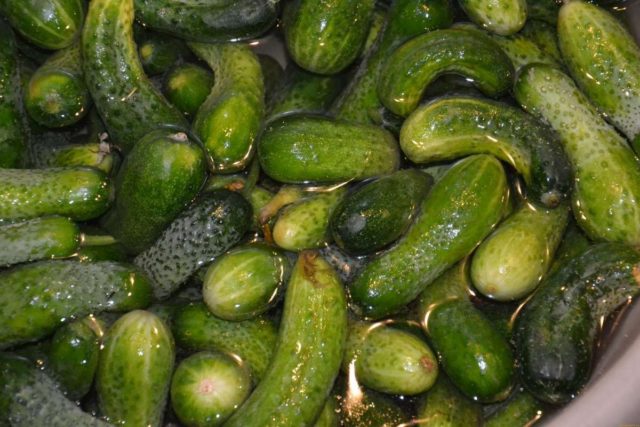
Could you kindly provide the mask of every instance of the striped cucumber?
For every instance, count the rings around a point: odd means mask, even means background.
[[[525,24],[527,17],[527,4],[526,0],[492,0],[488,1],[474,0],[460,0],[459,3],[461,7],[470,19],[475,23],[491,32],[501,35],[510,35],[519,32]]]

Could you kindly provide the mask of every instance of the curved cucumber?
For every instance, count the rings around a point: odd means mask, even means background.
[[[626,142],[598,113],[577,88],[571,79],[561,71],[545,65],[531,65],[522,69],[514,89],[516,99],[524,108],[548,122],[558,133],[571,163],[575,177],[572,199],[574,215],[578,223],[591,238],[626,242],[632,245],[640,244],[640,163]]]
[[[109,421],[116,424],[158,427],[162,425],[162,420],[168,395],[175,357],[174,342],[169,329],[160,318],[149,312],[141,310],[134,310],[122,316],[111,326],[104,337],[96,379],[96,388],[101,410]]]
[[[480,426],[482,418],[482,406],[477,402],[475,402],[464,395],[447,379],[445,375],[440,375],[434,386],[419,402],[416,419],[419,427],[467,427]]]
[[[342,283],[329,265],[316,252],[304,251],[299,255],[287,288],[278,342],[273,360],[263,378],[249,398],[225,424],[229,427],[240,426],[245,427],[258,426],[311,425],[319,416],[340,368],[347,331],[347,305]]]
[[[86,166],[96,168],[109,175],[117,161],[117,154],[114,153],[110,144],[106,142],[92,142],[84,144],[68,144],[56,146],[57,145],[44,144],[32,145],[32,163],[35,168],[50,168],[80,166]]]
[[[204,102],[210,93],[214,83],[214,78],[212,72],[198,65],[189,63],[185,63],[177,66],[170,71],[165,78],[163,90],[169,101],[174,105],[187,117],[193,117]]]
[[[494,158],[484,155],[476,155],[467,158],[452,166],[436,184],[421,204],[421,212],[403,239],[397,245],[368,264],[350,286],[351,297],[363,314],[369,317],[378,318],[394,313],[417,297],[420,292],[443,272],[472,251],[491,231],[501,218],[507,202],[508,194],[505,173],[500,163]]]
[[[134,13],[133,0],[98,0],[91,1],[83,30],[81,46],[86,83],[100,115],[104,121],[111,138],[125,150],[129,151],[138,140],[149,132],[162,126],[170,126],[186,129],[187,123],[183,116],[172,106],[153,85],[145,74],[138,55],[132,32]]]
[[[459,3],[461,7],[470,19],[480,26],[494,33],[501,35],[510,35],[519,32],[525,24],[527,17],[527,2],[524,0],[492,0],[488,1],[474,0],[460,0]]]
[[[210,158],[215,172],[234,172],[244,169],[252,157],[254,150],[254,142],[261,130],[265,107],[264,102],[264,86],[261,66],[256,55],[246,45],[236,44],[204,44],[191,42],[189,46],[195,54],[206,62],[214,72],[215,82],[208,97],[200,107],[194,119],[193,130],[202,141]]]
[[[489,36],[462,29],[449,29],[430,32],[416,37],[403,44],[388,58],[385,66],[381,73],[378,85],[378,94],[382,103],[395,114],[406,116],[417,108],[423,92],[440,75],[448,73],[460,74],[473,81],[475,86],[488,96],[497,97],[507,92],[512,87],[514,71],[510,60]]]

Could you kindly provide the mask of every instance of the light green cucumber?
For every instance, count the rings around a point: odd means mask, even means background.
[[[108,142],[103,141],[101,142],[92,142],[84,144],[76,144],[54,145],[44,143],[32,145],[32,165],[37,168],[71,167],[72,166],[85,166],[97,168],[107,174],[110,174],[116,162],[115,156],[117,156],[112,147]]]
[[[530,394],[523,390],[517,390],[514,394],[503,406],[484,420],[484,426],[489,427],[511,427],[517,425],[526,426],[530,426],[536,423],[543,415],[543,409],[542,404],[538,401]]]
[[[421,427],[477,427],[481,425],[482,415],[482,408],[480,404],[463,395],[442,373],[438,378],[434,386],[420,399],[416,417],[417,425]]]
[[[212,72],[198,65],[190,63],[185,63],[177,66],[170,71],[164,79],[163,90],[169,101],[174,105],[187,117],[193,117],[204,102],[208,96],[214,83],[214,78]]]
[[[473,0],[460,0],[459,3],[461,7],[470,19],[475,23],[491,32],[501,35],[510,35],[519,32],[525,24],[527,17],[527,2],[524,0],[491,0],[487,1]]]

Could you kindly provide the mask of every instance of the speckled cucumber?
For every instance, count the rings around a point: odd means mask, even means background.
[[[0,287],[4,290],[0,295],[0,349],[36,340],[45,337],[62,324],[72,319],[103,311],[124,311],[145,307],[150,303],[151,285],[148,279],[132,267],[125,264],[110,262],[82,263],[75,261],[45,261],[22,265],[0,273]]]
[[[482,421],[482,407],[479,403],[472,400],[461,393],[443,374],[439,376],[433,388],[419,400],[416,418],[418,427],[477,427],[481,425]]]
[[[514,71],[510,59],[491,38],[478,32],[461,29],[449,29],[430,32],[416,37],[403,44],[388,58],[385,66],[381,73],[378,85],[378,94],[382,103],[395,114],[406,116],[416,109],[425,90],[441,74],[451,73],[461,74],[474,82],[473,84],[486,95],[492,97],[499,97],[512,88]]]
[[[391,134],[375,126],[353,124],[326,118],[302,115],[283,117],[268,124],[258,146],[259,160],[264,172],[277,181],[288,183],[299,183],[310,182],[329,183],[364,179],[394,172],[399,167],[399,150],[396,142]]]
[[[556,27],[544,21],[536,19],[529,19],[521,32],[522,35],[537,44],[538,47],[549,57],[554,58],[557,63],[564,65],[564,60],[559,48]]]
[[[145,74],[133,39],[132,28],[134,15],[133,0],[98,0],[91,1],[83,30],[81,46],[86,83],[91,95],[113,141],[128,152],[138,140],[151,131],[163,126],[171,126],[186,130],[188,124],[180,112],[171,105],[153,85]]]
[[[264,94],[264,85],[261,66],[256,55],[244,44],[206,44],[193,42],[188,45],[196,55],[208,63],[214,73],[215,82],[208,97],[200,107],[194,119],[193,129],[204,145],[212,163],[211,165],[214,171],[223,173],[234,172],[244,169],[252,158],[255,140],[261,130],[265,107]]]
[[[116,158],[117,154],[113,152],[112,147],[108,142],[90,142],[85,144],[76,144],[54,145],[44,143],[32,145],[32,154],[31,159],[33,167],[40,168],[47,168],[85,166],[96,168],[109,175],[117,162]]]
[[[163,90],[169,101],[174,105],[187,117],[193,117],[209,95],[214,82],[214,77],[212,72],[198,65],[190,63],[186,63],[177,66],[170,71],[165,78],[163,86]]]
[[[570,73],[582,90],[603,115],[631,140],[640,136],[640,46],[624,26],[612,14],[596,5],[578,1],[565,5],[561,8],[558,17],[558,35],[559,45]]]
[[[526,426],[530,426],[536,423],[543,415],[543,405],[538,401],[529,393],[523,390],[516,391],[503,406],[489,416],[485,418],[483,425],[487,427],[511,427],[517,425]]]
[[[134,34],[135,40],[138,46],[138,52],[142,66],[146,74],[150,76],[155,76],[160,75],[168,71],[176,62],[191,54],[183,40],[151,31],[146,31],[139,33],[134,30]]]
[[[515,97],[525,109],[549,123],[558,133],[571,163],[574,174],[574,188],[572,198],[574,215],[578,223],[591,238],[625,242],[634,245],[640,244],[640,163],[626,142],[599,114],[568,76],[561,71],[545,65],[531,65],[522,69],[514,88]]]
[[[350,294],[353,301],[364,315],[373,318],[379,318],[396,312],[414,299],[434,280],[443,272],[472,251],[490,232],[501,219],[508,199],[508,192],[505,173],[499,161],[487,155],[475,155],[458,162],[438,181],[420,206],[421,212],[403,239],[398,244],[369,263],[350,286]],[[450,230],[457,230],[454,236]]]
[[[474,0],[460,0],[459,4],[470,19],[477,24],[491,32],[501,35],[510,35],[519,32],[525,24],[527,17],[527,2],[524,0],[492,0],[488,1]]]
[[[103,340],[96,378],[96,388],[101,411],[111,423],[123,425],[133,425],[157,427],[161,426],[174,366],[175,352],[173,339],[170,331],[163,321],[152,313],[141,310],[134,310],[122,316],[110,327]]]
[[[258,426],[311,425],[320,414],[340,368],[347,331],[347,306],[343,286],[335,272],[316,252],[304,251],[299,255],[287,288],[277,347],[270,365],[262,380],[248,399],[226,423],[228,427],[240,426],[245,427]]]
[[[314,0],[296,0],[286,12],[283,24],[287,49],[294,61],[303,68],[309,71],[320,74],[337,74],[348,66],[360,55],[367,37],[370,23],[376,2],[372,0],[331,0],[319,2]]]

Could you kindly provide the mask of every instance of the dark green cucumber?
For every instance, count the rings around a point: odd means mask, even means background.
[[[275,92],[276,88],[280,85],[285,73],[279,61],[272,56],[264,54],[258,54],[258,58],[261,66],[265,89],[265,102],[269,103]]]
[[[379,318],[396,312],[414,299],[434,280],[443,272],[472,251],[490,232],[501,219],[508,199],[508,192],[505,173],[500,163],[492,157],[484,155],[475,155],[455,163],[435,185],[420,207],[421,212],[403,239],[397,245],[368,264],[350,286],[351,298],[365,316]]]
[[[527,0],[527,13],[529,18],[543,21],[555,27],[557,23],[557,18],[561,3],[555,0]]]
[[[217,190],[204,194],[203,199],[185,211],[165,229],[155,243],[136,257],[133,262],[147,273],[154,282],[154,296],[158,299],[166,298],[191,276],[198,268],[214,259],[239,243],[251,226],[251,206],[241,195],[227,190]]]
[[[170,331],[161,319],[149,312],[141,310],[134,310],[122,316],[109,328],[102,342],[100,358],[96,375],[96,387],[101,411],[111,423],[122,425],[132,425],[158,427],[162,425],[162,420],[169,391],[175,356],[174,342]]]
[[[258,146],[259,160],[264,172],[277,181],[288,183],[321,182],[327,183],[351,180],[360,180],[390,173],[396,170],[399,164],[399,151],[396,142],[391,134],[375,126],[352,124],[321,117],[305,116],[288,116],[277,120],[268,124]]]
[[[350,254],[363,255],[375,252],[387,246],[402,236],[407,230],[413,221],[418,211],[418,206],[428,192],[433,182],[430,176],[418,171],[410,169],[399,171],[367,184],[346,196],[334,211],[331,220],[331,231],[336,244]]]
[[[477,427],[481,425],[482,419],[482,409],[481,405],[462,394],[444,375],[440,375],[437,381],[431,390],[429,390],[419,402],[416,418],[417,425],[421,427]]]
[[[0,273],[0,288],[4,289],[0,296],[0,349],[43,338],[67,321],[101,311],[125,311],[146,306],[150,303],[151,291],[151,284],[147,278],[128,265],[111,262],[81,263],[74,261],[44,261],[20,266]]]
[[[319,416],[340,368],[347,331],[347,306],[343,286],[335,272],[316,252],[304,251],[299,255],[288,284],[278,341],[273,360],[263,378],[248,399],[226,423],[227,427],[310,425]]]
[[[135,0],[136,17],[146,26],[155,30],[173,35],[182,39],[210,43],[248,39],[259,36],[267,31],[275,24],[277,12],[278,0],[189,0],[177,2],[162,0]]]
[[[204,191],[223,188],[232,191],[236,191],[245,194],[253,209],[253,225],[257,228],[259,221],[259,216],[261,211],[271,200],[275,196],[272,192],[261,186],[256,185],[252,187],[248,185],[246,177],[239,175],[213,175],[210,176]]]
[[[251,390],[251,378],[247,367],[240,361],[228,355],[221,353],[201,352],[184,359],[177,367],[171,383],[171,401],[172,407],[178,418],[187,426],[219,426],[245,401]]]
[[[214,77],[212,72],[198,65],[190,63],[186,63],[177,66],[168,73],[164,81],[163,90],[169,101],[181,111],[186,117],[193,117],[209,95],[214,82]]]
[[[152,76],[160,75],[168,71],[177,62],[190,53],[188,48],[182,40],[162,34],[150,31],[146,31],[135,39],[138,45],[138,52],[142,66],[147,75]]]
[[[133,0],[97,0],[90,3],[87,18],[84,25],[81,45],[86,82],[91,95],[113,141],[121,146],[125,151],[129,151],[140,138],[160,126],[171,126],[186,129],[188,125],[182,114],[170,104],[153,85],[144,73],[133,38],[132,29],[134,15]]]
[[[103,172],[92,168],[82,167],[71,167],[69,168],[55,168],[38,170],[34,169],[0,169],[0,220],[13,220],[30,218],[49,215],[64,215],[76,220],[86,220],[95,218],[105,212],[111,202],[112,196],[112,187],[111,182]]]
[[[521,426],[530,426],[536,423],[542,417],[543,413],[542,404],[535,399],[532,395],[525,391],[521,390],[516,392],[506,403],[504,407],[499,408],[495,413],[485,419],[483,425],[487,427],[511,427],[516,425]]]
[[[470,0],[460,0],[459,4],[469,18],[475,23],[491,32],[501,35],[510,35],[516,33],[521,30],[524,25],[527,18],[527,2],[524,0],[494,0],[490,1]]]
[[[374,11],[375,1],[371,0],[329,0],[320,2],[313,0],[296,0],[284,16],[284,30],[286,45],[291,58],[302,68],[318,74],[337,74],[348,66],[360,55],[367,37],[372,16]]]
[[[196,351],[220,351],[236,355],[248,365],[256,383],[262,378],[272,358],[277,339],[277,330],[273,322],[263,317],[242,321],[228,321],[220,319],[214,316],[202,302],[188,304],[177,309],[172,322],[172,330],[178,345],[183,348]]]
[[[116,158],[117,154],[113,152],[112,147],[109,143],[104,141],[100,142],[91,142],[84,144],[71,144],[57,145],[42,143],[44,144],[32,144],[32,165],[37,168],[47,168],[81,166],[87,166],[97,168],[107,174],[111,172],[117,162]]]
[[[411,415],[405,408],[398,405],[395,400],[384,394],[373,391],[360,386],[354,378],[348,378],[344,385],[338,388],[339,394],[336,396],[339,402],[340,418],[340,426],[345,427],[395,427],[411,420]]]
[[[205,182],[207,165],[201,148],[189,140],[185,133],[168,130],[157,130],[146,135],[137,142],[122,164],[115,183],[116,198],[113,209],[103,221],[105,228],[132,253],[136,254],[149,247],[169,224],[192,202]]]
[[[264,85],[261,66],[256,55],[244,44],[206,44],[193,42],[188,44],[195,54],[206,62],[214,72],[215,82],[211,91],[194,118],[193,129],[204,145],[212,163],[213,170],[217,172],[234,172],[244,169],[250,161],[254,151],[254,142],[261,130],[265,107],[264,100]]]
[[[640,288],[640,255],[630,247],[617,243],[600,243],[592,246],[545,279],[538,290],[519,313],[514,328],[514,341],[518,355],[521,377],[524,386],[538,399],[555,404],[569,401],[581,390],[590,377],[594,355],[595,341],[601,328],[601,322],[620,306],[636,296]]]
[[[381,73],[378,85],[378,94],[382,103],[395,114],[406,116],[416,109],[424,91],[436,78],[443,74],[452,73],[461,74],[472,81],[475,86],[488,96],[497,98],[510,90],[513,82],[514,70],[510,59],[490,37],[477,32],[461,29],[438,30],[415,37],[401,46],[388,58],[385,66]]]

